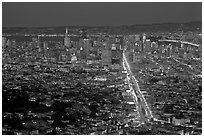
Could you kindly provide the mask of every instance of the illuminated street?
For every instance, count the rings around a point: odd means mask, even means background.
[[[149,121],[152,117],[153,119],[153,116],[151,110],[150,110],[148,105],[143,95],[140,90],[138,83],[138,82],[134,76],[133,75],[130,69],[130,67],[126,58],[125,53],[123,53],[123,66],[125,71],[126,69],[127,73],[128,84],[130,87],[130,89],[133,96],[134,96],[135,102],[136,107],[140,115],[140,119],[142,122],[147,121]]]

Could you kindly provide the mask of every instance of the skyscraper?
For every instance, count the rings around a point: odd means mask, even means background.
[[[41,50],[40,40],[40,36],[38,34],[37,45],[38,51],[41,52],[42,48]]]
[[[103,49],[102,52],[101,58],[102,60],[102,64],[105,65],[111,65],[111,60],[112,62],[111,57],[111,50],[107,49]]]
[[[146,34],[144,32],[142,38],[143,44],[146,40]]]
[[[8,38],[6,46],[7,45],[9,48],[12,44],[10,38],[9,40]]]
[[[2,54],[3,56],[1,57],[4,57],[4,52],[6,48],[7,44],[6,37],[2,37]]]
[[[6,37],[2,37],[2,47],[6,47],[7,42],[6,39],[7,41]]]
[[[167,52],[166,56],[169,57],[171,56],[172,52],[172,47],[170,46],[167,47]]]
[[[88,57],[90,53],[91,44],[91,40],[89,39],[79,39],[79,48],[81,56],[81,59],[85,59],[85,61]]]
[[[48,57],[48,53],[49,47],[48,46],[48,42],[45,42],[44,40],[43,45],[44,57],[47,58]]]
[[[122,50],[121,45],[117,44],[112,44],[111,53],[111,58],[112,64],[117,64],[121,65],[122,63]]]
[[[65,36],[64,41],[64,43],[65,47],[69,48],[71,45],[70,38],[68,36],[68,29],[66,28]]]
[[[83,39],[83,47],[85,54],[87,60],[87,56],[88,58],[90,51],[89,53],[91,45],[90,40],[91,39]]]

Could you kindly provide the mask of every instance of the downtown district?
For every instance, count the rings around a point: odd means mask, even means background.
[[[172,34],[150,34],[116,35],[101,34],[97,35],[88,35],[85,30],[81,30],[78,35],[70,35],[68,29],[65,29],[65,35],[61,36],[39,35],[34,36],[24,35],[6,35],[2,37],[2,53],[3,57],[2,62],[2,88],[2,109],[2,128],[3,134],[42,134],[57,134],[61,135],[66,134],[80,135],[85,134],[92,135],[107,135],[112,134],[119,135],[156,134],[174,135],[187,134],[202,134],[202,54],[201,45],[197,46],[168,40],[174,40]],[[200,35],[195,33],[193,38]]]

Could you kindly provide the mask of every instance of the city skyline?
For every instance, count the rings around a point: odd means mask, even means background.
[[[29,2],[23,2],[19,3],[11,2],[9,3],[3,2],[2,7],[2,27],[35,27],[58,26],[116,26],[125,25],[142,24],[165,23],[169,22],[172,23],[179,23],[195,21],[202,21],[202,2],[139,2],[108,2],[110,3],[104,2],[80,2],[76,3],[72,2],[46,2],[48,3],[42,2],[41,3],[37,2],[33,3]]]
[[[23,26],[21,27],[2,27],[2,135],[9,135],[202,135],[202,20],[198,21],[200,17],[199,3],[167,3],[160,3],[53,3],[3,3],[3,26]],[[98,24],[103,26],[90,26]]]

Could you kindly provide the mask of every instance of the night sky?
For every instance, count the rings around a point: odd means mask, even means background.
[[[148,2],[140,3],[136,2],[132,3],[126,3],[122,2],[118,3],[98,3],[100,2],[92,3],[88,2],[84,3],[79,2],[77,3],[69,3],[71,2],[64,3],[60,2],[48,3],[30,3],[32,2],[24,3],[21,2],[15,3],[8,2],[8,3],[2,2],[2,23],[3,27],[26,27],[61,26],[73,26],[77,25],[96,26],[114,26],[121,25],[144,24],[154,23],[175,22],[182,22],[195,21],[202,20],[202,2],[180,2],[182,3],[174,2],[169,3],[165,2],[161,3],[156,2],[152,3]]]

